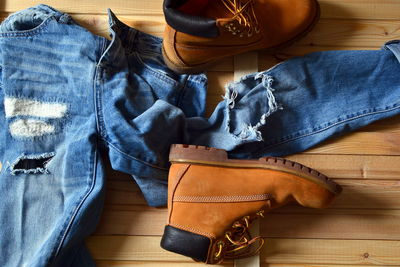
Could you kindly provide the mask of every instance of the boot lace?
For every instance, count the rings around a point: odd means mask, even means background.
[[[254,7],[254,0],[249,0],[243,4],[241,0],[221,0],[225,6],[233,15],[232,19],[236,19],[240,25],[244,25],[247,29],[247,34],[249,37],[253,35],[254,32],[258,33],[260,32],[259,25],[255,12]],[[232,24],[227,24],[226,28],[227,27],[234,35],[239,34],[240,37],[243,37],[243,33],[235,28]]]
[[[217,250],[214,254],[214,259],[220,263],[225,259],[237,259],[242,258],[249,257],[258,253],[264,244],[264,239],[260,236],[252,238],[249,232],[249,227],[253,221],[260,217],[264,217],[264,212],[262,209],[253,216],[246,216],[239,220],[234,222],[230,231],[225,232],[223,239],[217,241]],[[258,240],[259,242],[258,246],[254,250],[252,245],[257,242]]]

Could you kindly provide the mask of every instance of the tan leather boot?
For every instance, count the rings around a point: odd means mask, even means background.
[[[251,238],[248,231],[250,224],[255,220],[271,210],[293,201],[307,207],[318,208],[326,208],[342,190],[340,186],[322,174],[300,164],[281,158],[268,157],[257,160],[239,160],[227,159],[227,153],[223,150],[198,146],[172,145],[170,155],[170,160],[172,164],[169,175],[168,200],[168,223],[165,228],[161,243],[164,249],[190,257],[197,261],[213,264],[219,263],[228,258],[236,258],[248,256],[257,252],[261,248],[263,241],[261,237]]]
[[[164,13],[167,23],[164,34],[163,49],[164,60],[170,68],[180,73],[191,73],[201,71],[218,59],[252,50],[267,49],[274,51],[279,48],[289,45],[309,32],[319,19],[320,10],[317,0],[164,0]]]

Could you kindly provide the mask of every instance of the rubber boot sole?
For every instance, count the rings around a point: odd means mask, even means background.
[[[184,66],[175,64],[168,56],[164,48],[164,45],[162,45],[162,54],[164,61],[169,68],[174,71],[180,74],[194,74],[199,73],[205,71],[209,67],[213,65],[221,59],[221,58],[208,62],[201,64],[189,66]],[[313,20],[308,27],[308,28],[293,38],[282,44],[272,47],[262,48],[257,51],[263,51],[269,53],[273,53],[290,46],[297,42],[306,36],[315,26],[319,20],[321,12],[319,2],[315,0],[317,7],[317,12]],[[247,51],[246,52],[257,50],[258,49],[256,49]]]
[[[341,186],[326,176],[315,170],[299,163],[282,158],[274,157],[265,157],[254,160],[247,160],[229,159],[226,151],[225,150],[201,146],[189,145],[175,144],[171,146],[169,160],[173,163],[187,163],[199,165],[218,166],[233,168],[254,168],[274,170],[284,172],[295,175],[308,180],[321,186],[336,195],[340,194],[342,190]]]

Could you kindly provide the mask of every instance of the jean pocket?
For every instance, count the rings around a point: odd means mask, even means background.
[[[0,25],[0,37],[18,37],[31,36],[42,32],[55,17],[50,13],[45,10],[43,10],[39,7],[33,7],[15,13],[11,15],[3,21]]]

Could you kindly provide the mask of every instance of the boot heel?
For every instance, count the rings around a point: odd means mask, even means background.
[[[206,262],[209,248],[211,242],[209,238],[204,236],[183,230],[174,227],[166,224],[164,231],[161,242],[161,247],[169,251],[187,256],[192,258],[198,261]]]

